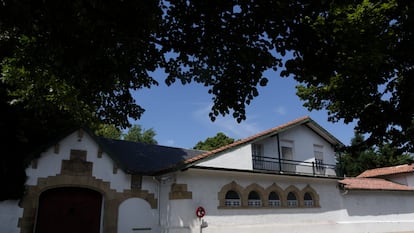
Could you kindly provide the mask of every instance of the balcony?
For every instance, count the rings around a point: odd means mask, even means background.
[[[253,169],[259,171],[273,172],[283,174],[288,174],[309,175],[314,176],[333,177],[337,177],[341,175],[338,173],[336,165],[321,163],[323,162],[313,162],[290,160],[284,159],[280,159],[268,157],[264,157],[260,156],[261,157],[253,157]]]

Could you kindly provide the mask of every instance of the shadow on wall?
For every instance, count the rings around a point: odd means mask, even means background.
[[[392,215],[405,214],[410,213],[414,213],[414,196],[412,192],[381,191],[351,191],[342,197],[343,202],[343,206],[347,211],[349,216],[371,216]]]

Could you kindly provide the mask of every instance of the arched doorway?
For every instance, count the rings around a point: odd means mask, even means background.
[[[39,198],[38,214],[36,220],[35,233],[54,233],[58,232],[63,233],[100,233],[101,219],[102,195],[98,192],[90,189],[73,187],[65,187],[63,188],[56,188],[47,190],[42,193]]]

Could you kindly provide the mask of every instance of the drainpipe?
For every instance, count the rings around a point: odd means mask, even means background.
[[[158,221],[159,229],[161,229],[161,208],[160,204],[161,196],[160,197],[161,190],[160,192],[161,188],[161,182],[158,177],[152,176],[154,177],[152,177],[155,182],[156,182],[158,187],[156,188],[158,189],[157,192],[158,197],[157,200],[158,214]]]
[[[275,135],[277,136],[278,152],[279,167],[279,171],[282,171],[281,160],[281,154],[280,147],[281,149],[280,143],[279,134]]]

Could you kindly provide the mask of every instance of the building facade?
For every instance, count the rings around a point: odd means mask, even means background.
[[[212,151],[200,151],[114,140],[97,137],[84,129],[79,129],[51,144],[27,169],[27,192],[21,200],[0,202],[0,232],[20,233],[37,232],[94,232],[99,233],[166,232],[204,232],[208,233],[235,232],[405,232],[414,230],[414,177],[408,165],[392,170],[371,170],[354,178],[343,178],[336,168],[336,149],[343,146],[337,139],[307,116],[246,138]]]

